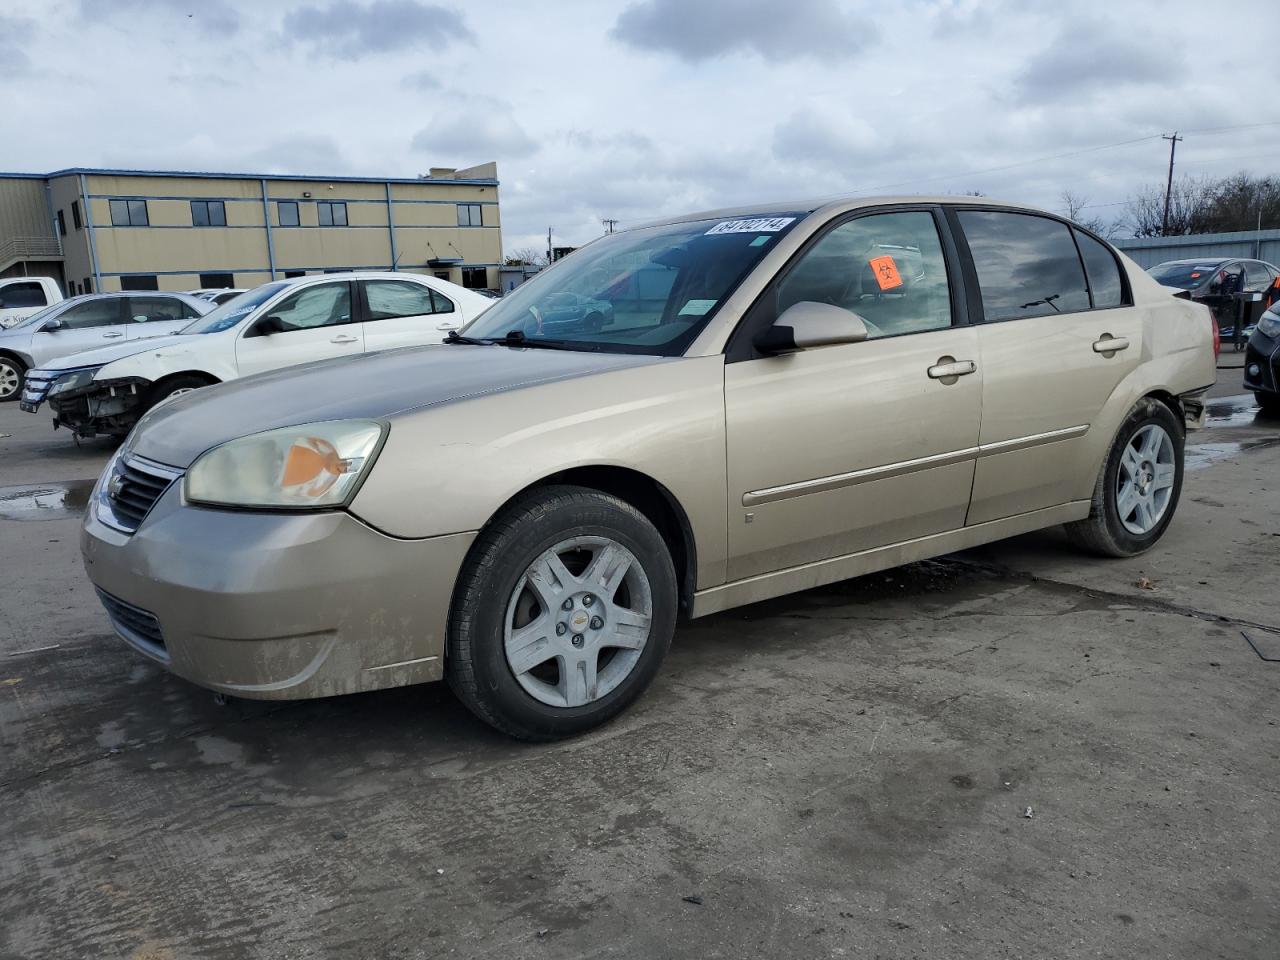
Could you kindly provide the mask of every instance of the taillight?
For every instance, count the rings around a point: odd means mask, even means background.
[[[1210,320],[1213,336],[1213,348],[1215,361],[1220,357],[1221,343],[1221,337],[1218,325],[1215,318],[1210,314]]]

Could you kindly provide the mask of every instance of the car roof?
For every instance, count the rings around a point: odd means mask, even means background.
[[[1163,261],[1147,269],[1153,269],[1157,267],[1191,264],[1213,265],[1246,258],[1226,257],[1217,257],[1189,258]]]

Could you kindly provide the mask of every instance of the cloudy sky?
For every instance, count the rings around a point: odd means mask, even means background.
[[[1086,198],[1089,214],[1112,218],[1135,189],[1163,179],[1169,147],[1158,135],[1180,129],[1179,171],[1199,175],[1280,172],[1280,76],[1274,62],[1274,0],[1238,0],[1219,19],[1203,4],[1178,0],[1033,4],[1011,0],[555,0],[460,5],[412,0],[0,0],[0,104],[6,133],[0,163],[4,169],[42,172],[71,165],[409,177],[433,167],[498,161],[507,249],[542,242],[550,225],[559,243],[581,243],[599,234],[605,216],[627,223],[688,209],[841,193],[957,193],[972,190],[1061,210],[1064,188]]]

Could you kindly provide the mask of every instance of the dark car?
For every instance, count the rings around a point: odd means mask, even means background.
[[[1264,312],[1248,342],[1244,370],[1244,387],[1253,391],[1261,408],[1270,415],[1280,416],[1280,302],[1276,302]]]
[[[1237,312],[1237,294],[1254,292],[1266,294],[1280,275],[1280,268],[1258,260],[1233,258],[1209,257],[1205,258],[1167,261],[1149,268],[1146,272],[1161,284],[1189,291],[1191,299],[1201,302],[1210,307],[1223,337],[1233,335]]]

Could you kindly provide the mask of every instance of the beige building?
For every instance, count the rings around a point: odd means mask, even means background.
[[[0,277],[26,274],[59,277],[68,294],[126,289],[186,290],[204,287],[252,287],[275,278],[358,269],[410,271],[433,274],[471,288],[498,288],[502,258],[496,163],[464,169],[435,168],[419,179],[303,178],[290,176],[89,169],[68,169],[46,175],[0,174]]]

